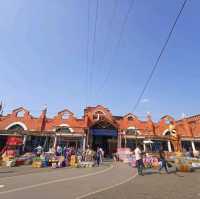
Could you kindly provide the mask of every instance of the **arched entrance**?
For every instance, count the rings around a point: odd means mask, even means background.
[[[93,125],[90,128],[90,145],[91,145],[93,150],[96,150],[97,146],[101,147],[104,151],[105,152],[105,156],[109,157],[113,156],[111,155],[117,151],[117,138],[118,132],[116,127],[108,121],[102,120],[103,121],[98,121]]]

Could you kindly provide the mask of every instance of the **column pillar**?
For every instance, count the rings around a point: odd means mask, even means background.
[[[172,152],[172,150],[170,141],[168,141],[168,151],[171,152]]]
[[[53,147],[55,148],[53,149],[56,149],[57,141],[57,135],[55,135],[54,143]]]
[[[126,135],[124,136],[125,140],[125,149],[127,145],[127,140]]]
[[[122,145],[122,135],[120,133],[119,142],[119,146],[121,149]]]
[[[85,151],[86,143],[86,137],[84,135],[83,140],[83,146],[82,147],[83,151]]]
[[[194,153],[196,151],[194,141],[191,141],[192,149]]]
[[[117,147],[120,148],[121,148],[121,133],[119,133],[118,136],[118,142]]]
[[[86,143],[87,146],[91,144],[90,141],[90,134],[89,136],[90,132],[90,129],[88,127],[86,135],[87,136]]]
[[[147,144],[143,143],[144,152],[146,152],[146,145]]]
[[[22,150],[24,153],[26,144],[27,136],[27,135],[24,135],[23,140],[23,146]]]

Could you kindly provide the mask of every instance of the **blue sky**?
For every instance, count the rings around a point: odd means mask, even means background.
[[[100,0],[96,35],[95,58],[92,62],[92,46],[94,26],[96,0],[91,0],[89,32],[90,39],[89,46],[89,73],[86,72],[87,26],[87,0],[36,0],[32,1],[22,0],[8,0],[0,2],[0,62],[1,72],[0,85],[1,97],[5,106],[5,113],[19,106],[24,106],[37,116],[46,103],[50,117],[66,107],[78,116],[82,116],[86,101],[88,74],[91,74],[91,88],[88,102],[91,106],[101,104],[111,109],[114,115],[123,115],[131,111],[159,53],[165,39],[183,1],[179,0],[164,1],[160,0],[136,0],[134,7],[128,19],[119,48],[116,47],[123,20],[131,0],[105,0]],[[157,120],[165,114],[170,114],[179,119],[183,113],[190,115],[200,113],[200,94],[199,90],[200,78],[199,56],[200,48],[200,29],[199,25],[200,17],[199,13],[200,1],[191,0],[187,5],[176,27],[173,35],[150,84],[135,114],[143,119],[147,112],[151,112],[154,119]],[[100,89],[103,81],[111,65],[112,70],[103,90]],[[117,1],[116,15],[110,23],[114,6]]]

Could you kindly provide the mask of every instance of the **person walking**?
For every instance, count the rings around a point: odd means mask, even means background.
[[[100,162],[101,163],[103,163],[104,153],[103,149],[100,147],[99,150],[101,151]]]
[[[97,147],[96,156],[96,160],[98,168],[99,167],[102,156],[102,153],[99,147]]]
[[[165,153],[162,146],[161,146],[159,151],[160,165],[159,172],[161,175],[161,171],[164,167],[167,174],[168,172],[169,174],[167,167],[167,162],[165,157]]]
[[[143,155],[142,150],[142,145],[140,144],[138,144],[135,150],[136,165],[137,166],[138,174],[138,175],[142,175],[143,177],[143,167],[144,167],[142,155]]]

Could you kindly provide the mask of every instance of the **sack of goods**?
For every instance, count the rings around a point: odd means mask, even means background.
[[[86,161],[88,162],[84,161],[80,163],[79,166],[79,167],[84,168],[90,168],[95,166],[95,163],[92,161]]]
[[[32,163],[32,167],[35,168],[42,168],[42,161],[35,161]]]
[[[198,169],[200,168],[200,158],[187,158],[188,162],[189,161],[192,166],[193,167],[191,168]]]
[[[175,161],[176,166],[178,171],[183,172],[189,172],[193,171],[192,165],[191,162],[190,163],[187,159],[183,158],[177,158]]]
[[[52,168],[54,168],[54,169],[58,167],[57,163],[53,162],[55,163],[52,163]]]
[[[43,164],[42,165],[42,160],[39,158],[34,158],[33,160],[32,167],[35,168],[41,168]]]
[[[9,167],[14,167],[16,165],[16,161],[13,159],[9,159],[11,160],[6,161],[6,166]]]
[[[74,167],[75,165],[76,167],[76,156],[74,155],[72,155],[70,161],[70,166]]]

